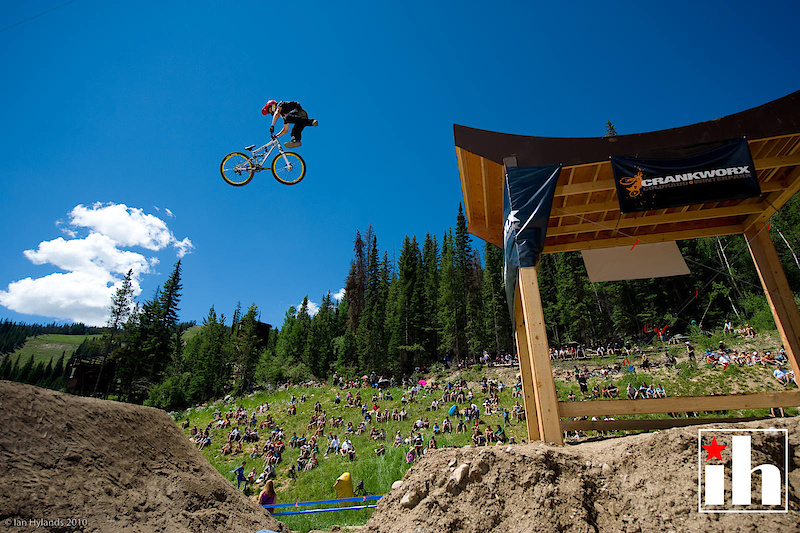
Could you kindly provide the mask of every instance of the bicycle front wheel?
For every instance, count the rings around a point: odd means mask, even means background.
[[[221,163],[220,169],[223,179],[229,184],[235,186],[243,186],[250,182],[254,174],[255,169],[249,157],[242,153],[238,152],[234,152],[225,156]]]
[[[304,161],[300,155],[296,153],[285,151],[274,158],[272,162],[271,169],[275,179],[284,184],[291,185],[298,183],[304,178],[306,171],[306,166]]]

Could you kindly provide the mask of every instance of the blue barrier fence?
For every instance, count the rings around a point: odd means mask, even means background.
[[[339,504],[343,503],[364,502],[378,500],[384,495],[368,496],[318,501],[300,502],[281,504],[270,504],[262,506],[268,510],[281,507],[296,507],[312,505]],[[337,511],[356,510],[375,508],[376,504],[368,505],[341,507],[319,508],[295,511],[289,511],[276,513],[272,513],[272,516],[282,516],[308,514]]]

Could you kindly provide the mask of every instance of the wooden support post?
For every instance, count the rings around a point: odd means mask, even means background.
[[[745,232],[746,239],[763,287],[766,295],[791,366],[796,379],[800,381],[800,366],[798,366],[798,355],[800,355],[800,314],[773,242],[766,227]]]
[[[528,338],[525,325],[521,300],[519,284],[517,284],[515,295],[515,300],[514,313],[516,338],[520,368],[524,406],[528,437],[529,441],[541,440],[541,434],[539,430],[539,423],[536,406],[534,382],[528,345]]]
[[[550,443],[563,444],[563,436],[559,419],[558,400],[552,370],[537,275],[538,268],[519,268],[518,290],[520,297],[527,354],[532,372],[535,410],[526,401],[526,416],[536,413],[540,439]],[[521,361],[523,356],[522,346],[518,344]]]

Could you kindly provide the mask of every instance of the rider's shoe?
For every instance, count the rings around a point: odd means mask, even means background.
[[[311,126],[315,126],[314,127],[318,126],[318,121],[316,119],[312,119],[311,124]]]
[[[284,146],[288,148],[292,148],[301,146],[302,143],[293,139],[290,141],[285,143]]]

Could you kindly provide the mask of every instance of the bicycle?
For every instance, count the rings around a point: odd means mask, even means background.
[[[373,493],[365,490],[363,480],[360,480],[354,492],[355,496],[359,497],[363,497],[373,495],[375,494]]]
[[[249,156],[241,152],[232,152],[225,156],[221,162],[220,169],[223,179],[229,184],[235,186],[244,186],[252,180],[254,173],[269,168],[277,181],[286,185],[293,185],[298,183],[304,178],[306,171],[306,163],[299,154],[285,150],[277,137],[273,135],[271,141],[254,150],[255,145],[251,145],[245,148],[251,155]],[[278,152],[268,167],[263,166],[276,147]]]

